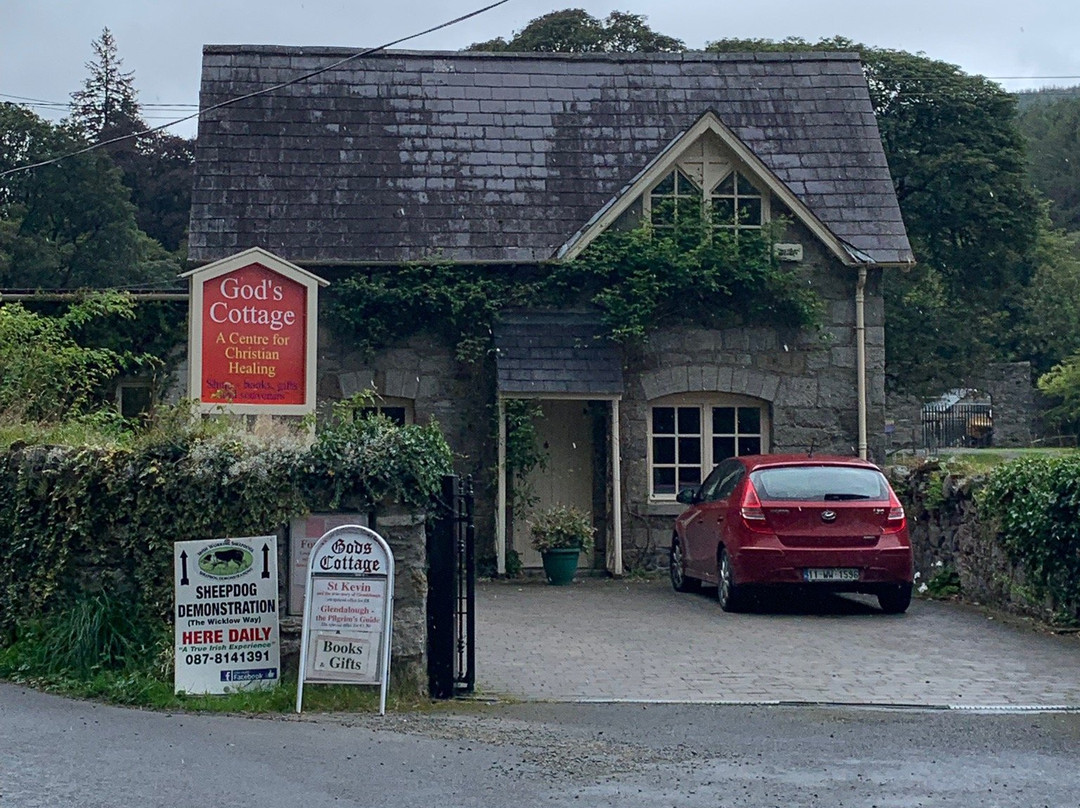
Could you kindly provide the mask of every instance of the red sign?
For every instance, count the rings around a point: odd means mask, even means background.
[[[268,405],[305,405],[307,288],[256,262],[204,282],[202,310],[202,367],[201,400],[205,403]]]

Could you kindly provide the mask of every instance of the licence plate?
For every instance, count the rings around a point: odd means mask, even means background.
[[[858,581],[860,577],[860,572],[858,568],[808,568],[804,570],[804,579],[808,582],[839,582]]]

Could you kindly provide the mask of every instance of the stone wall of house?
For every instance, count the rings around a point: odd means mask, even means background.
[[[653,335],[639,355],[629,358],[625,374],[626,390],[621,409],[624,556],[628,567],[665,565],[675,517],[682,510],[681,504],[650,502],[647,457],[649,401],[678,393],[711,392],[745,395],[765,401],[771,418],[771,452],[805,452],[813,445],[815,453],[858,454],[855,291],[858,270],[840,265],[808,234],[793,227],[787,238],[803,244],[804,258],[799,270],[823,302],[824,323],[821,332],[780,327],[732,328],[713,330],[672,326]],[[865,306],[868,376],[868,436],[873,439],[869,451],[876,460],[884,458],[884,337],[880,271],[869,272]]]
[[[320,331],[317,397],[320,416],[325,416],[334,402],[363,391],[374,390],[379,396],[412,401],[416,424],[436,421],[454,453],[455,473],[473,478],[477,494],[476,524],[487,529],[481,540],[492,544],[497,455],[494,374],[481,363],[466,363],[456,360],[452,347],[426,336],[412,337],[401,346],[373,354],[356,350],[350,338],[335,335],[324,324]]]

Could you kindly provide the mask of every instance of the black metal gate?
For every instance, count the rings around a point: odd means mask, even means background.
[[[434,698],[445,699],[473,691],[475,683],[475,540],[473,487],[471,476],[461,480],[454,476],[445,476],[436,506],[435,518],[429,525],[427,533],[428,580],[427,618],[429,693]]]
[[[923,446],[930,449],[954,447],[987,447],[993,444],[993,415],[990,403],[980,403],[959,402],[950,404],[937,402],[923,404],[922,416]]]

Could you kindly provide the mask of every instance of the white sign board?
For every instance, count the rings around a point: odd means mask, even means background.
[[[773,248],[774,254],[778,260],[788,262],[801,262],[803,259],[803,248],[802,244],[796,243],[774,243]]]
[[[289,540],[289,583],[288,614],[301,616],[303,613],[305,588],[307,583],[308,563],[311,549],[326,532],[335,527],[350,525],[367,525],[367,517],[359,514],[335,513],[314,513],[307,516],[295,518],[290,521]]]
[[[369,528],[357,525],[335,527],[321,537],[310,550],[301,645],[301,661],[296,711],[301,712],[304,683],[376,684],[381,685],[380,714],[384,713],[389,674],[393,597],[394,563],[392,552],[383,538]]]
[[[280,679],[280,655],[278,609],[277,536],[265,536],[205,541],[176,542],[174,547],[175,594],[175,693],[219,694],[242,688],[276,686]]]

